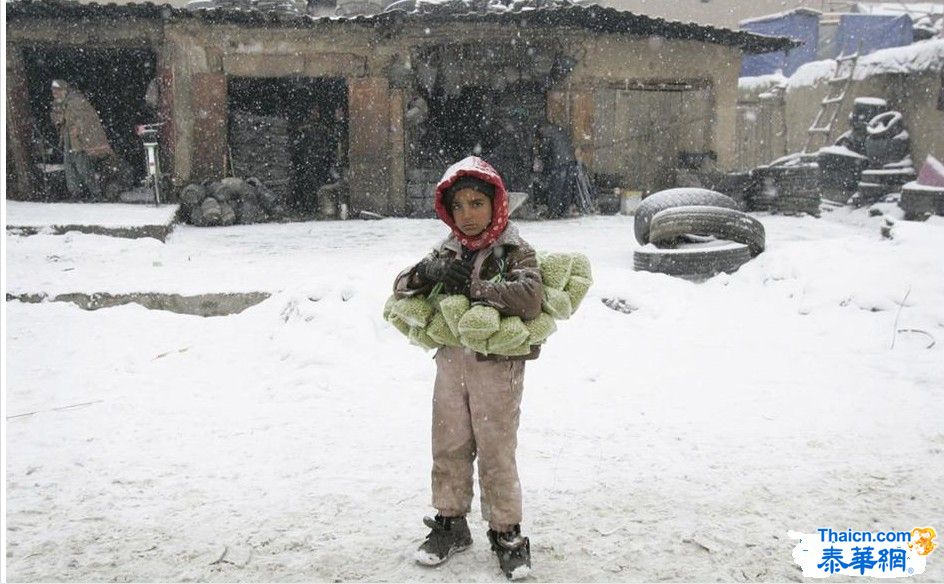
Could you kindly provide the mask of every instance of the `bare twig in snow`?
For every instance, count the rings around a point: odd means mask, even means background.
[[[895,345],[895,342],[898,330],[898,321],[902,310],[909,295],[910,295],[911,288],[910,285],[903,299],[899,304],[899,308],[896,315],[894,323],[893,332],[893,336],[891,344],[890,349],[893,349]]]

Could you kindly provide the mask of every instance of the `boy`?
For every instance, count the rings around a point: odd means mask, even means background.
[[[445,562],[451,555],[469,548],[473,542],[465,516],[471,510],[473,462],[477,456],[482,514],[489,524],[487,535],[502,570],[510,580],[528,576],[531,567],[529,538],[521,536],[522,503],[515,456],[525,361],[538,357],[541,347],[533,346],[530,353],[522,357],[487,356],[462,347],[441,347],[436,354],[437,374],[434,388],[432,426],[432,505],[439,511],[434,518],[423,518],[431,531],[414,556],[419,563],[432,566]],[[433,253],[398,276],[393,287],[398,298],[428,293],[440,281],[448,294],[465,294],[473,303],[484,303],[497,309],[502,315],[533,319],[541,313],[543,288],[534,249],[518,235],[517,228],[508,222],[508,197],[501,177],[488,163],[472,155],[449,167],[437,186],[435,197],[436,213],[452,232]]]

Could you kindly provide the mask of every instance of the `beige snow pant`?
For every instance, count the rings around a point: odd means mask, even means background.
[[[442,347],[436,355],[437,371],[433,399],[432,434],[432,505],[444,516],[466,515],[470,510],[473,497],[473,461],[477,456],[482,516],[493,530],[506,531],[522,521],[522,498],[515,457],[525,361],[478,361],[472,351],[462,348]]]

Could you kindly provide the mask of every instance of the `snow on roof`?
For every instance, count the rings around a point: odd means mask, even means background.
[[[927,71],[940,71],[944,64],[944,39],[932,39],[918,42],[911,45],[880,50],[859,60],[854,73],[854,80],[862,80],[875,75],[894,73],[917,73]]]
[[[929,71],[940,71],[944,64],[944,39],[930,39],[902,47],[883,49],[859,59],[854,70],[854,79],[860,81],[876,75],[918,73]],[[790,77],[787,86],[788,91],[802,87],[813,86],[833,76],[836,69],[836,61],[832,59],[805,63]]]
[[[898,15],[907,14],[915,18],[925,15],[936,14],[944,14],[944,4],[924,2],[925,3],[899,3],[857,3],[856,8],[857,13],[887,15]]]
[[[738,81],[738,86],[739,90],[747,92],[758,92],[768,91],[773,88],[785,86],[789,79],[779,72],[778,73],[749,77],[741,77]]]
[[[246,10],[223,8],[190,11],[165,4],[157,5],[150,2],[126,4],[77,3],[71,0],[15,0],[4,4],[7,14],[8,29],[25,19],[112,20],[131,17],[168,21],[189,19],[218,24],[240,24],[268,27],[315,27],[320,23],[341,21],[381,29],[398,29],[405,23],[494,23],[519,25],[523,23],[539,28],[579,27],[597,32],[643,36],[656,36],[736,47],[748,53],[763,53],[791,49],[801,44],[791,38],[765,35],[690,22],[677,22],[593,4],[578,4],[565,0],[517,0],[508,7],[497,8],[497,3],[487,0],[450,0],[420,3],[422,10],[411,9],[415,2],[402,3],[403,8],[367,15],[320,17],[269,12],[257,9]]]

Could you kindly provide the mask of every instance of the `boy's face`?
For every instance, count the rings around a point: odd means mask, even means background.
[[[455,193],[450,211],[457,226],[466,236],[475,237],[484,231],[490,223],[492,218],[492,201],[488,196],[472,188],[464,188]]]

